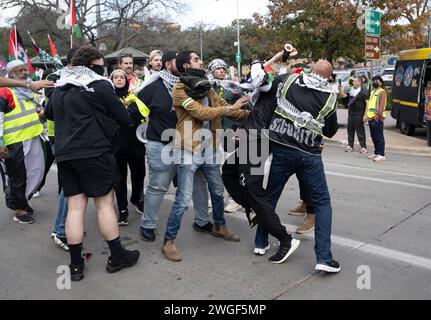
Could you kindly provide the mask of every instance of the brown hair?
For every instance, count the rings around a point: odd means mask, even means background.
[[[102,53],[94,47],[87,46],[79,49],[74,55],[72,59],[72,65],[75,66],[82,66],[89,67],[91,66],[93,61],[104,57]]]

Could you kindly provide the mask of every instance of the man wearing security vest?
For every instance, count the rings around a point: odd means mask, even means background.
[[[384,121],[386,117],[385,111],[387,99],[387,95],[384,89],[382,88],[383,80],[380,76],[374,76],[372,80],[374,90],[371,92],[370,97],[364,117],[364,121],[369,123],[370,132],[375,149],[374,154],[367,157],[375,162],[383,162],[386,160],[385,151],[385,142],[383,130],[384,130]]]
[[[44,172],[44,156],[42,143],[39,137],[43,130],[43,126],[39,119],[37,108],[39,108],[31,89],[25,88],[0,88],[0,157],[4,162],[8,178],[6,192],[6,203],[7,207],[15,211],[14,221],[24,224],[30,224],[34,222],[32,215],[32,211],[29,206],[28,201],[39,186],[43,178]],[[27,80],[27,71],[24,63],[19,60],[14,60],[7,64],[8,77],[17,80]]]
[[[330,137],[334,136],[338,129],[336,110],[337,104],[337,97],[328,81],[332,74],[332,66],[328,61],[320,60],[313,66],[310,74],[294,74],[288,77],[279,88],[276,99],[276,108],[269,127],[269,136],[271,143],[273,158],[268,179],[267,191],[275,208],[289,177],[295,173],[304,192],[304,201],[314,209],[315,217],[315,251],[317,263],[314,270],[335,273],[340,271],[340,264],[333,259],[331,251],[331,239],[332,207],[321,154],[322,152],[321,144],[323,136]]]

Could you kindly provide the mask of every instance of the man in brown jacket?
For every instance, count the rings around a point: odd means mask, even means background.
[[[239,110],[249,101],[248,97],[241,98],[235,104],[231,106],[216,94],[202,69],[203,63],[194,51],[183,51],[178,54],[176,61],[177,68],[180,73],[180,82],[173,87],[173,102],[178,118],[176,129],[175,142],[177,160],[179,165],[177,170],[178,184],[176,198],[171,210],[165,233],[165,238],[162,250],[167,259],[173,261],[181,261],[182,257],[175,245],[175,240],[180,227],[182,217],[192,198],[194,175],[197,169],[201,169],[207,181],[213,205],[213,214],[214,224],[211,231],[213,235],[227,240],[236,242],[240,240],[226,225],[224,217],[224,201],[223,196],[224,188],[219,165],[224,162],[217,153],[219,141],[216,130],[222,130],[218,133],[223,133],[220,119],[226,116],[240,121],[249,115],[247,110]]]

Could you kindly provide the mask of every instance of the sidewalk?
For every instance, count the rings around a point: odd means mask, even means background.
[[[424,139],[423,134],[420,136],[410,136],[402,135],[396,127],[396,121],[391,117],[388,111],[385,123],[385,129],[384,131],[386,147],[386,152],[391,152],[412,155],[427,156],[431,156],[431,147],[427,145],[426,139]],[[338,145],[341,147],[347,147],[347,118],[348,114],[346,109],[339,109],[337,112],[338,122],[340,127],[336,135],[330,139],[325,138],[325,142],[332,145]],[[369,130],[368,125],[365,126],[367,140],[367,144],[369,151],[373,151],[374,149]],[[357,137],[355,137],[355,147],[359,147]]]

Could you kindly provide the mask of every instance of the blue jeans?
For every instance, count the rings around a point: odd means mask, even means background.
[[[370,132],[375,149],[374,154],[377,155],[385,156],[385,141],[383,132],[384,128],[384,122],[382,121],[371,120],[369,123]]]
[[[174,241],[180,228],[182,216],[187,209],[193,195],[193,189],[195,173],[200,168],[207,182],[213,207],[213,218],[215,223],[221,225],[225,225],[224,212],[224,187],[220,170],[220,165],[216,163],[217,155],[215,151],[206,153],[204,157],[199,157],[187,151],[176,149],[177,154],[179,158],[180,163],[177,170],[178,186],[175,201],[173,205],[169,216],[165,233],[165,239]]]
[[[331,236],[332,214],[331,202],[322,160],[321,156],[307,153],[291,148],[282,146],[274,143],[272,147],[273,158],[268,180],[267,191],[271,199],[272,206],[276,207],[285,185],[292,174],[296,174],[298,179],[303,187],[305,197],[304,201],[312,206],[316,215],[315,222],[315,253],[318,264],[322,262],[328,263],[332,261],[331,246]],[[262,246],[268,239],[268,235],[264,229],[258,227],[255,241],[257,241],[256,245]]]
[[[54,227],[54,231],[58,237],[66,238],[65,230],[65,227],[68,210],[68,205],[67,198],[65,197],[63,189],[62,189],[59,196],[58,202],[58,206],[55,224]]]
[[[157,225],[159,211],[165,195],[174,177],[177,173],[178,164],[163,161],[163,159],[173,158],[173,148],[172,144],[165,145],[159,142],[148,140],[146,153],[149,171],[149,180],[145,195],[144,208],[144,213],[142,216],[141,227],[148,229],[155,229]],[[195,210],[196,220],[199,225],[204,225],[209,221],[208,212],[208,194],[205,181],[202,174],[196,174],[197,178],[193,195],[193,199]]]

